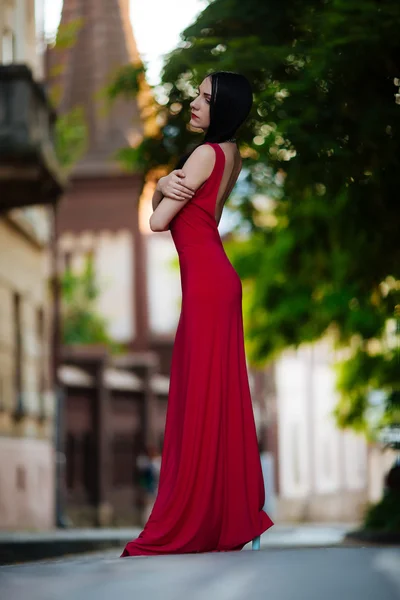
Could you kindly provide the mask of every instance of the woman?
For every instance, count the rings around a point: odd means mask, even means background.
[[[181,169],[159,180],[153,199],[153,212],[149,223],[154,232],[170,230],[179,256],[182,291],[182,306],[173,350],[167,415],[158,493],[151,515],[139,537],[126,545],[122,556],[240,550],[249,540],[254,540],[253,547],[259,548],[259,535],[274,524],[262,509],[265,499],[263,479],[245,360],[242,314],[242,284],[226,255],[217,228],[225,202],[238,178],[242,165],[234,134],[248,115],[252,104],[252,93],[248,81],[240,74],[219,72],[206,77],[195,100],[191,104],[191,125],[205,132],[204,141],[180,162]]]

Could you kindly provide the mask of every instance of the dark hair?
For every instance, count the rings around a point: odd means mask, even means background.
[[[210,124],[205,135],[203,140],[199,145],[208,142],[221,143],[233,138],[239,128],[249,115],[253,101],[252,87],[246,77],[238,73],[223,71],[218,71],[210,74],[212,86],[210,109]],[[193,150],[179,159],[176,168],[181,168],[193,151]]]
[[[253,101],[252,90],[249,82],[245,76],[237,73],[221,71],[210,74],[212,87],[210,110],[210,125],[205,135],[204,142],[212,142],[221,143],[232,138],[238,129],[246,119],[251,109]]]

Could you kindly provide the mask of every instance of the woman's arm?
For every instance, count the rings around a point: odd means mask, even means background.
[[[182,169],[174,169],[169,175],[162,177],[158,180],[156,188],[164,197],[167,196],[172,199],[179,200],[189,199],[194,195],[194,191],[188,184],[186,178],[186,172]]]
[[[186,199],[190,199],[194,194],[194,190],[189,187],[186,182],[186,175],[183,169],[175,169],[168,175],[160,178],[157,183],[152,199],[152,207],[154,211],[165,196],[168,196],[169,198],[181,201]]]
[[[206,181],[211,174],[216,160],[215,150],[209,145],[204,144],[195,149],[188,159],[183,167],[185,175],[185,185],[195,191]],[[152,231],[166,231],[170,222],[175,216],[186,204],[191,198],[185,198],[178,202],[174,199],[164,195],[163,202],[160,201],[150,218],[150,227]]]
[[[162,192],[156,188],[153,194],[152,199],[152,205],[153,211],[156,210],[157,207],[163,198],[164,197]]]

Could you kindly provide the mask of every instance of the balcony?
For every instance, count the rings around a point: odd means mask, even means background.
[[[25,65],[13,64],[11,65],[0,65],[0,213],[25,206],[55,203],[60,196],[65,186],[65,180],[55,154],[54,139],[54,129],[56,114],[50,105],[43,87],[33,79],[31,70]]]

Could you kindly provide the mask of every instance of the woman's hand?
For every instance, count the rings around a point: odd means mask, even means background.
[[[159,179],[156,189],[162,193],[166,197],[176,200],[182,201],[191,199],[196,191],[189,186],[185,185],[184,180],[186,176],[185,172],[181,169],[178,169],[171,172],[170,174]]]
[[[174,197],[169,196],[165,196],[153,212],[150,218],[150,227],[152,231],[166,231],[169,227],[170,222],[185,206],[190,201],[190,197],[210,176],[214,168],[216,157],[215,149],[211,145],[203,144],[196,148],[190,156],[184,165],[183,170],[186,177],[184,186],[186,198],[182,198],[183,194],[178,185],[177,193],[173,192]],[[173,177],[171,179],[182,178],[172,173]],[[161,195],[161,190],[154,193]],[[168,179],[168,176],[162,179]],[[178,203],[176,199],[180,200]]]

